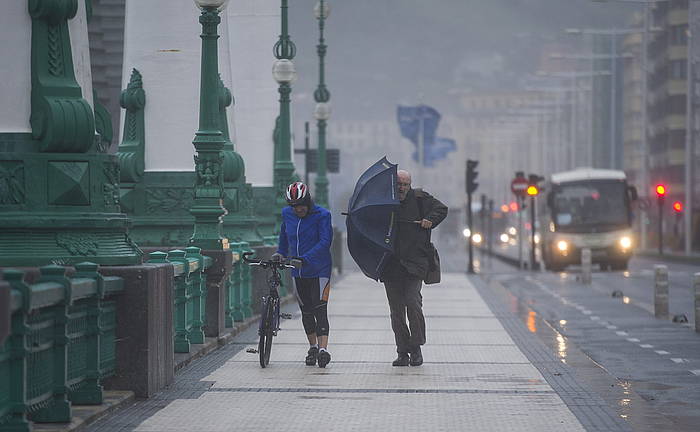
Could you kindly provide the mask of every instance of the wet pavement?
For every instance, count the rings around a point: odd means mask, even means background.
[[[592,388],[635,430],[697,431],[700,423],[700,336],[687,325],[653,318],[653,260],[634,258],[628,272],[594,272],[592,285],[586,286],[578,281],[576,270],[560,273],[534,272],[519,272],[506,264],[496,263],[484,277],[503,291],[503,303],[510,303],[530,332],[536,335],[558,355],[561,361],[574,366],[582,381]],[[689,289],[682,284],[697,269],[690,265],[668,264],[671,276],[670,309],[672,314],[693,309]],[[620,298],[612,298],[611,293],[621,289],[625,295]]]
[[[423,351],[426,363],[420,367],[391,367],[395,349],[383,287],[355,272],[334,285],[329,306],[332,362],[326,369],[304,366],[303,359],[308,348],[296,306],[287,308],[295,317],[285,323],[274,343],[269,368],[261,369],[256,355],[245,350],[258,345],[254,328],[240,334],[232,343],[189,365],[177,375],[175,384],[155,397],[135,404],[92,425],[88,431],[254,431],[315,429],[330,431],[380,430],[393,431],[589,431],[664,430],[657,428],[638,429],[611,405],[618,397],[605,399],[597,392],[591,376],[603,383],[612,379],[612,391],[624,396],[625,389],[573,347],[567,349],[567,361],[562,361],[560,345],[550,343],[558,332],[511,295],[494,277],[502,274],[491,262],[492,278],[455,273],[445,274],[441,284],[423,287],[428,341]],[[643,407],[642,400],[625,412],[631,415]],[[540,331],[532,332],[532,326],[539,326]]]

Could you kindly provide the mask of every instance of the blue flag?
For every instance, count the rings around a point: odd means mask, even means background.
[[[450,139],[437,137],[436,133],[441,117],[438,111],[431,107],[424,105],[412,106],[398,106],[397,113],[397,118],[402,136],[408,139],[417,147],[413,154],[413,159],[418,162],[418,149],[420,145],[421,132],[422,130],[423,158],[423,166],[433,166],[436,160],[444,159],[449,152],[456,150],[456,145],[455,141]]]

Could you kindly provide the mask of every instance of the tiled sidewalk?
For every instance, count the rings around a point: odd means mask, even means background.
[[[396,354],[383,287],[359,274],[352,274],[333,287],[329,306],[332,362],[326,369],[303,365],[307,346],[298,313],[284,327],[274,342],[270,364],[267,369],[261,369],[256,355],[246,353],[245,348],[257,346],[255,330],[244,332],[229,345],[192,364],[183,370],[172,387],[156,397],[136,404],[93,425],[89,430],[114,432],[119,431],[324,431],[581,431],[585,430],[563,401],[518,347],[471,283],[461,274],[444,274],[442,284],[423,287],[428,342],[424,349],[425,364],[420,367],[395,368],[390,365]]]

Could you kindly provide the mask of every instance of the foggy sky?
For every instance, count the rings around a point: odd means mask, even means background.
[[[417,104],[420,99],[448,114],[455,106],[454,97],[449,94],[451,90],[480,89],[514,89],[524,74],[535,72],[541,45],[557,41],[573,44],[579,43],[563,33],[566,27],[622,27],[632,12],[639,9],[640,5],[595,3],[588,0],[329,0],[332,10],[326,27],[327,59],[327,84],[332,95],[333,119],[353,120],[394,119],[397,103]],[[296,123],[309,120],[313,111],[313,93],[318,79],[318,63],[316,51],[319,29],[312,12],[317,0],[291,0],[290,5],[290,33],[299,50],[295,61],[299,75],[293,94]]]

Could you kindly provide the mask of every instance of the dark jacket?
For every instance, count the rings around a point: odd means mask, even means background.
[[[401,279],[408,276],[424,279],[428,269],[428,255],[430,230],[422,228],[419,224],[409,222],[424,219],[431,220],[434,229],[447,215],[449,209],[440,201],[428,193],[420,189],[411,189],[401,204],[397,216],[399,220],[395,245],[395,253],[388,262],[381,276],[381,281]]]

